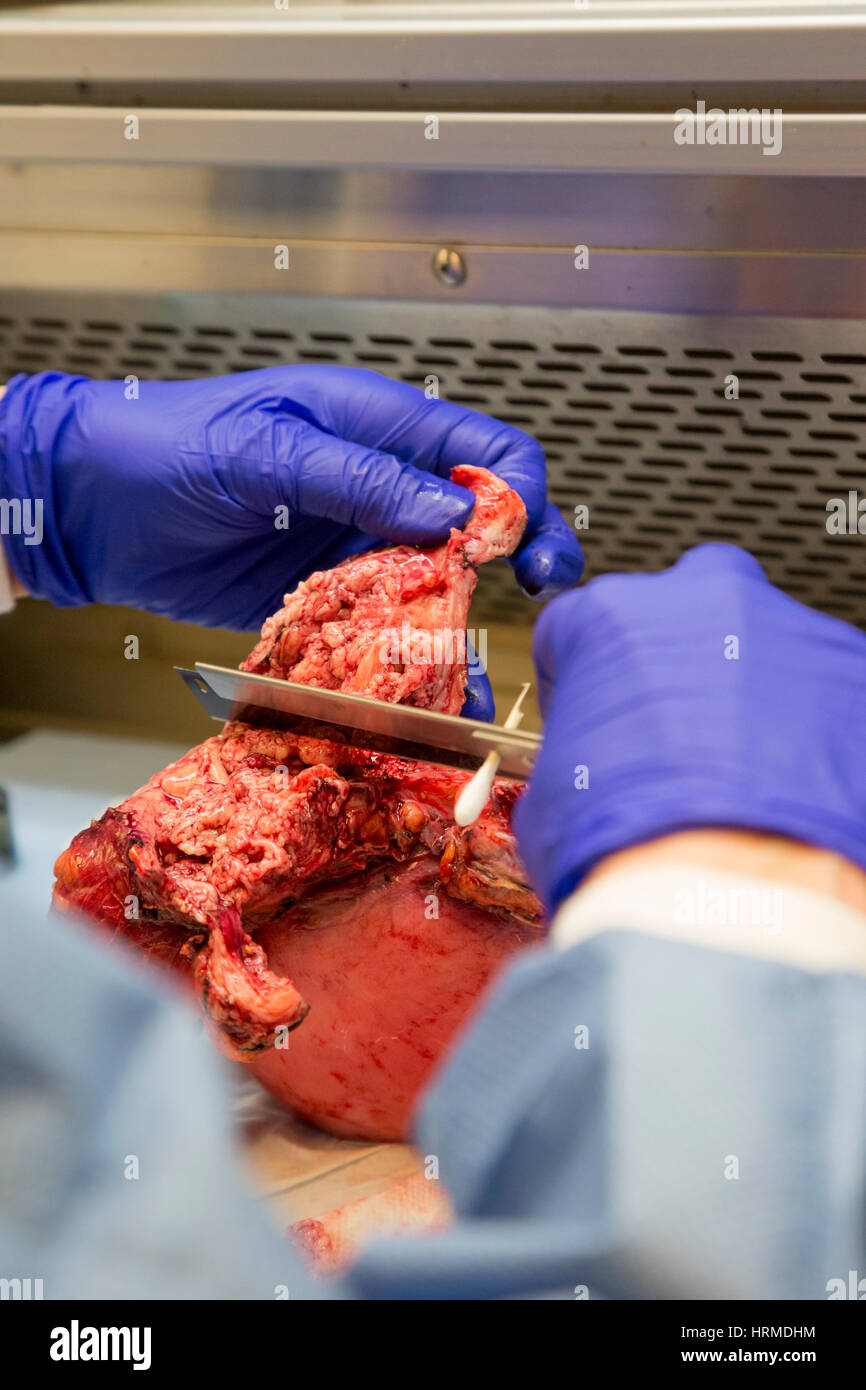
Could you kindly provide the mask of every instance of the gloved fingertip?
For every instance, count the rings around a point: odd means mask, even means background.
[[[375,531],[384,538],[422,545],[437,544],[445,540],[452,528],[463,529],[473,512],[476,498],[469,490],[438,476],[404,468],[399,484],[391,497],[387,516],[364,515],[366,530]]]
[[[417,494],[418,507],[429,513],[430,525],[447,531],[452,527],[463,528],[468,522],[475,507],[476,497],[470,490],[434,474],[426,474],[420,485]]]
[[[460,716],[489,722],[493,722],[495,718],[495,703],[491,686],[486,673],[482,672],[474,673],[470,672],[465,693],[465,700]]]
[[[738,546],[722,542],[711,542],[690,548],[677,560],[674,569],[679,570],[687,569],[696,574],[712,575],[737,573],[745,577],[759,578],[768,582],[766,573],[758,560],[748,551]]]
[[[567,537],[563,543],[562,537],[542,534],[534,542],[530,542],[513,561],[515,575],[524,593],[537,601],[544,601],[563,591],[575,586],[583,575],[584,557],[579,545],[574,537]]]

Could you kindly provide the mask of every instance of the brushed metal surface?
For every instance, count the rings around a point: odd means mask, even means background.
[[[596,0],[584,7],[572,3],[358,4],[338,5],[292,4],[279,12],[275,5],[135,3],[13,8],[0,14],[0,77],[28,79],[163,81],[218,79],[251,85],[268,81],[388,79],[412,83],[434,80],[498,83],[667,80],[710,81],[724,77],[766,81],[769,74],[816,81],[862,78],[866,18],[858,1],[731,0],[722,7],[713,1]]]
[[[325,690],[296,683],[197,662],[194,670],[176,668],[189,689],[214,719],[233,719],[303,730],[311,721],[333,725],[354,746],[476,771],[490,751],[501,753],[500,769],[503,775],[524,780],[540,748],[540,736],[524,730],[509,730],[504,727],[338,691]]]
[[[762,256],[742,254],[591,250],[588,270],[576,270],[573,247],[538,249],[475,247],[463,249],[467,277],[461,286],[446,285],[433,269],[438,243],[405,246],[379,243],[338,245],[190,237],[179,239],[126,235],[0,232],[0,295],[18,288],[60,294],[67,290],[123,293],[129,285],[153,294],[206,292],[253,293],[290,305],[298,295],[430,301],[465,310],[473,304],[567,307],[602,310],[624,308],[701,314],[725,312],[866,318],[866,256],[813,253]],[[289,249],[289,267],[275,268],[275,245]]]
[[[695,174],[861,176],[866,172],[866,114],[856,111],[779,113],[779,149],[771,154],[768,144],[679,144],[673,137],[679,120],[674,104],[668,113],[567,113],[451,112],[438,117],[438,138],[426,138],[428,116],[422,112],[359,110],[296,110],[278,111],[152,108],[135,113],[139,134],[134,138],[125,137],[130,112],[124,107],[98,109],[65,105],[0,105],[0,159],[232,166],[247,165],[283,168],[391,168],[412,170],[611,171]]]
[[[0,161],[0,228],[30,235],[40,231],[107,233],[126,232],[142,236],[226,238],[327,243],[422,244],[535,248],[570,247],[579,241],[594,249],[797,252],[811,250],[863,252],[866,235],[866,179],[776,177],[772,179],[678,175],[513,173],[274,169],[32,163]]]

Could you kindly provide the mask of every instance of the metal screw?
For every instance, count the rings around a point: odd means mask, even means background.
[[[455,287],[464,283],[467,276],[467,268],[464,258],[461,253],[451,248],[443,247],[436,252],[433,261],[433,271],[441,283],[449,287]]]

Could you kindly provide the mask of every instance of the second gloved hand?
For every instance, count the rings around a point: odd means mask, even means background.
[[[705,545],[689,552],[671,569],[657,574],[604,576],[550,604],[537,623],[534,647],[541,705],[546,721],[543,747],[528,790],[517,806],[516,823],[521,852],[533,882],[553,911],[597,862],[612,853],[678,830],[702,827],[738,827],[786,836],[839,853],[866,870],[866,635],[845,623],[809,609],[772,586],[749,553],[727,545]]]

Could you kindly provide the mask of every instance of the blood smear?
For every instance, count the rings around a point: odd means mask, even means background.
[[[323,1276],[344,1273],[365,1245],[375,1238],[442,1230],[452,1224],[453,1214],[450,1204],[439,1182],[418,1173],[391,1186],[383,1191],[345,1205],[318,1218],[301,1220],[288,1227],[287,1232],[311,1263],[315,1273]]]

